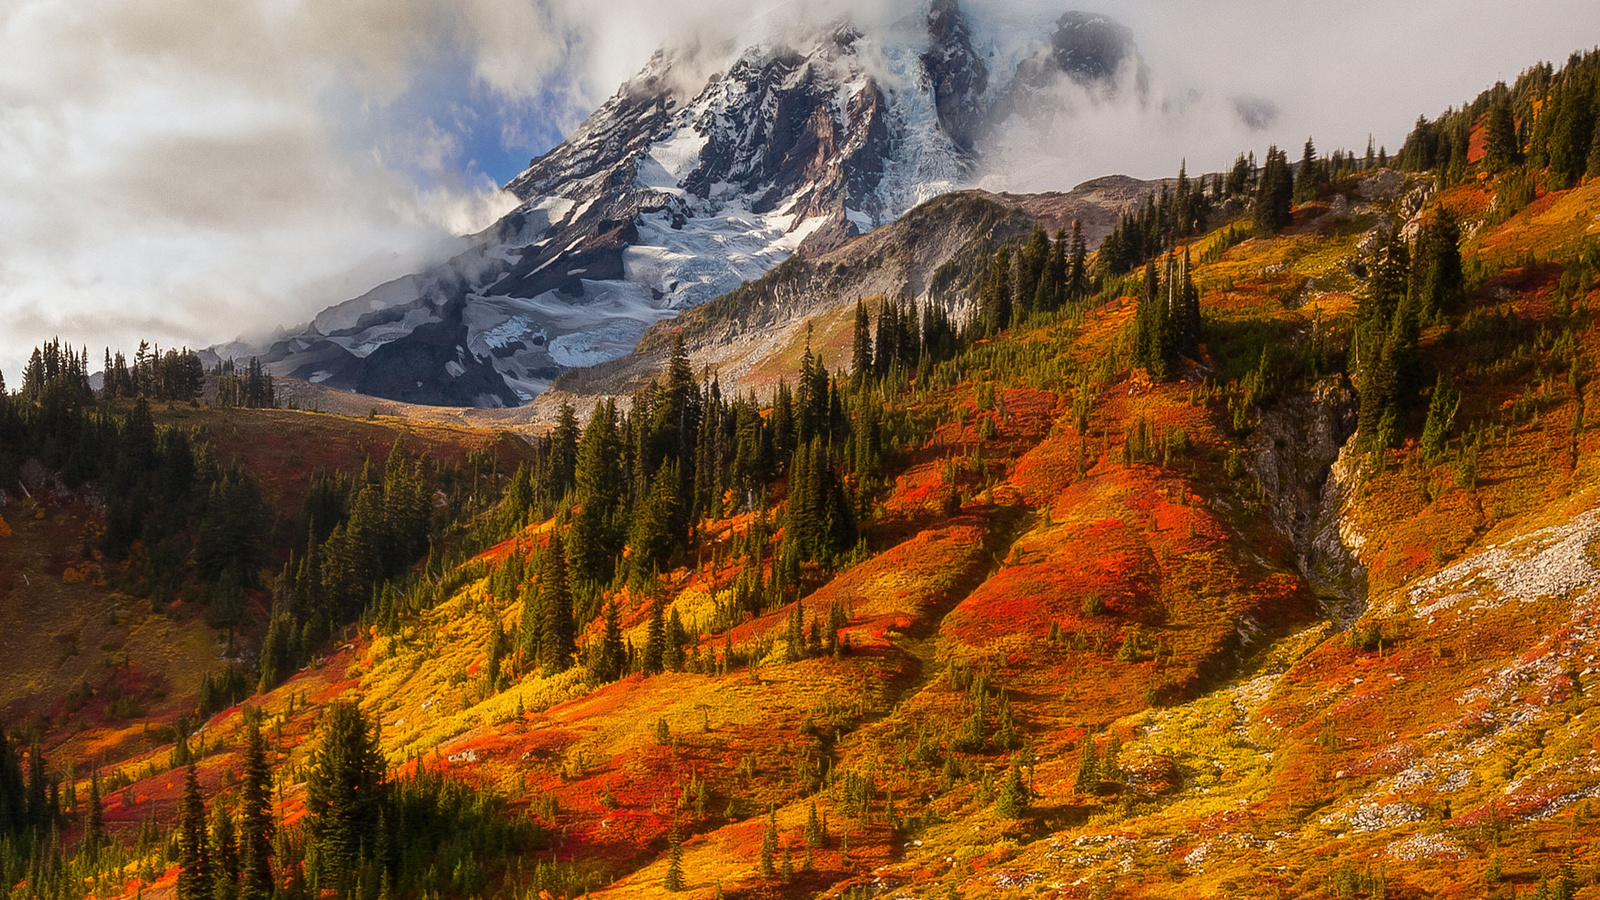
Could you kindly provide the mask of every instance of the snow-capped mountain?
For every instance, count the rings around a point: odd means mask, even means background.
[[[1140,69],[1130,33],[1102,17],[1068,12],[1050,34],[982,43],[955,0],[933,0],[908,27],[870,35],[847,23],[751,46],[692,96],[681,90],[684,68],[674,51],[662,51],[560,145],[535,161],[507,187],[522,203],[448,262],[386,284],[326,311],[261,354],[270,371],[365,394],[434,405],[506,406],[526,403],[566,368],[605,362],[630,352],[648,326],[757,278],[797,252],[818,253],[895,219],[916,204],[969,182],[986,133],[1007,116],[1028,114],[1030,96],[1054,77],[1113,84]]]

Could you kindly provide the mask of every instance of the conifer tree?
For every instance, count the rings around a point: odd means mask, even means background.
[[[687,640],[678,611],[675,607],[669,613],[664,629],[663,668],[674,671],[680,671],[684,666],[683,644]]]
[[[212,900],[237,900],[239,893],[240,859],[236,834],[232,817],[223,803],[219,802],[213,806],[210,839],[212,862]]]
[[[1251,167],[1244,153],[1240,153],[1226,178],[1225,189],[1228,196],[1242,196],[1248,188],[1252,177]]]
[[[871,372],[873,367],[873,350],[869,318],[864,302],[858,298],[855,308],[854,333],[852,347],[852,375],[858,382]]]
[[[597,402],[579,443],[575,468],[576,493],[578,506],[572,517],[570,530],[569,557],[575,580],[602,584],[611,578],[613,561],[621,547],[617,516],[627,478],[621,465],[622,443],[618,430],[615,401],[609,400],[603,403]]]
[[[995,801],[995,808],[998,815],[1013,819],[1021,817],[1029,806],[1028,788],[1023,784],[1018,764],[1014,761],[1010,765],[1008,772]]]
[[[99,777],[97,769],[90,778],[89,793],[84,819],[84,832],[82,841],[85,852],[92,859],[97,858],[99,853],[105,842],[105,836],[103,822],[103,808]]]
[[[522,601],[522,607],[516,638],[519,665],[530,667],[542,662],[545,644],[545,631],[548,619],[541,602],[543,593],[539,584],[525,583],[519,589]],[[490,642],[491,656],[498,647],[501,636],[499,622],[497,617],[493,625]]]
[[[1551,94],[1549,102],[1550,109],[1542,114],[1540,123],[1544,146],[1552,180],[1560,187],[1570,187],[1585,174],[1590,153],[1590,143],[1596,132],[1595,114],[1595,79],[1590,71],[1580,71],[1570,64],[1563,77]]]
[[[572,595],[568,584],[564,548],[559,534],[553,534],[548,549],[544,555],[544,564],[540,580],[540,605],[546,618],[543,631],[540,658],[547,670],[558,672],[567,669],[576,650]]]
[[[1454,311],[1464,289],[1464,277],[1459,249],[1460,233],[1455,217],[1446,207],[1440,207],[1430,219],[1426,221],[1418,236],[1411,272],[1411,289],[1419,301],[1419,315],[1425,320],[1430,321]]]
[[[618,612],[614,601],[610,601],[605,605],[603,630],[596,643],[590,651],[589,678],[595,682],[606,682],[615,680],[621,676],[625,660],[625,653]]]
[[[1292,222],[1291,206],[1294,193],[1293,175],[1288,167],[1286,155],[1275,146],[1270,146],[1258,180],[1252,213],[1255,232],[1258,237],[1271,237]]]
[[[789,661],[797,661],[804,657],[805,645],[803,630],[802,604],[797,600],[792,606],[785,635],[786,645],[786,655]]]
[[[212,900],[213,872],[211,867],[210,850],[206,826],[206,812],[194,765],[190,763],[186,769],[184,793],[181,801],[178,828],[178,865],[177,900]]]
[[[1119,783],[1123,780],[1123,774],[1120,767],[1120,740],[1116,733],[1112,732],[1108,737],[1104,754],[1099,763],[1099,773],[1102,780]]]
[[[1497,172],[1516,164],[1520,159],[1521,153],[1508,93],[1500,83],[1496,91],[1496,98],[1491,104],[1484,126],[1485,154],[1483,160],[1484,168],[1490,172]]]
[[[1590,143],[1590,148],[1585,171],[1585,176],[1589,178],[1600,177],[1600,114],[1596,114],[1594,128]],[[3,381],[0,381],[0,394],[3,394]]]
[[[1397,230],[1393,228],[1381,234],[1366,264],[1368,280],[1358,295],[1358,316],[1363,324],[1377,322],[1386,328],[1408,288],[1411,268],[1409,249]]]
[[[649,491],[640,507],[635,510],[629,541],[635,578],[644,581],[655,572],[666,568],[674,552],[681,547],[684,539],[684,511],[680,503],[678,460],[672,459],[662,465],[650,481]]]
[[[666,634],[661,598],[658,594],[651,599],[647,629],[647,638],[640,669],[646,674],[655,674],[664,671]]]
[[[1426,458],[1431,459],[1443,452],[1451,425],[1460,405],[1460,396],[1441,371],[1437,376],[1430,401],[1421,441],[1421,450]]]
[[[1299,172],[1294,182],[1293,201],[1304,202],[1315,199],[1319,191],[1327,181],[1325,170],[1317,156],[1313,140],[1309,136],[1305,143]]]
[[[1135,316],[1133,356],[1136,363],[1146,368],[1153,379],[1165,378],[1175,357],[1170,305],[1164,295],[1157,273],[1155,260],[1151,259],[1145,265],[1144,283]]]
[[[1035,311],[1051,308],[1050,291],[1048,284],[1041,286],[1041,280],[1048,266],[1050,247],[1048,236],[1041,226],[1035,225],[1026,244],[1014,256],[1014,276],[1012,294],[1014,298],[1014,318],[1021,322]]]
[[[794,450],[796,438],[793,395],[785,379],[780,377],[769,421],[774,469],[788,462]],[[884,357],[880,354],[875,357],[875,363]],[[773,470],[772,475],[779,474]]]
[[[1074,787],[1078,793],[1092,793],[1098,788],[1100,776],[1095,743],[1091,735],[1085,734],[1083,744],[1083,748]]]
[[[760,874],[763,879],[772,880],[775,876],[774,857],[778,848],[778,834],[776,824],[775,809],[769,808],[769,812],[766,829],[763,834],[760,856]]]
[[[1078,302],[1084,299],[1089,292],[1087,265],[1087,249],[1086,240],[1083,235],[1080,220],[1074,218],[1070,242],[1070,252],[1066,274],[1068,295],[1072,301]]]
[[[981,312],[984,323],[989,333],[1003,331],[1011,325],[1013,310],[1011,253],[1009,247],[1001,246],[992,260],[981,299]]]
[[[685,886],[682,868],[682,855],[681,836],[676,821],[669,835],[669,858],[667,872],[662,886],[668,891],[677,892],[684,890]]]
[[[306,782],[307,814],[307,834],[322,870],[319,874],[328,883],[346,889],[363,862],[375,851],[382,808],[386,801],[385,767],[374,730],[354,702],[336,701],[325,712],[320,743],[313,752]]]
[[[275,824],[271,807],[272,773],[265,740],[258,722],[252,722],[248,730],[243,763],[243,774],[240,792],[239,825],[240,863],[240,900],[266,900],[273,894],[273,884],[271,862],[274,852]]]
[[[1036,303],[1036,307],[1044,311],[1055,310],[1070,299],[1070,283],[1069,276],[1071,251],[1067,234],[1064,230],[1058,230],[1050,249],[1049,261],[1041,278],[1041,285],[1048,285],[1048,304],[1041,307]]]
[[[819,817],[815,798],[813,798],[809,806],[807,819],[803,831],[804,843],[808,850],[820,848],[826,844],[826,833],[823,825]]]

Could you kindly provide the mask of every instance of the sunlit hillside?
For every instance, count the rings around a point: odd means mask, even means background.
[[[0,508],[0,691],[15,738],[0,759],[0,871],[15,896],[52,897],[847,897],[1600,897],[1600,436],[1589,404],[1600,347],[1600,146],[1573,170],[1555,118],[1600,64],[1593,53],[1425,123],[1394,159],[1314,152],[1191,179],[1131,210],[1096,256],[1066,231],[988,246],[942,276],[971,301],[965,320],[894,297],[850,298],[817,315],[808,336],[751,364],[766,393],[730,391],[676,349],[659,378],[620,403],[593,396],[537,440],[395,418],[20,393],[5,400],[0,433],[24,447]],[[114,542],[120,477],[144,485],[154,498],[135,538]],[[40,439],[54,420],[125,443],[106,460]],[[180,432],[201,490],[168,484]],[[266,791],[271,829],[246,817],[251,790]],[[134,443],[140,415],[151,416],[147,466]],[[250,735],[259,734],[265,776],[251,774]],[[259,528],[233,529],[233,509],[249,509]]]

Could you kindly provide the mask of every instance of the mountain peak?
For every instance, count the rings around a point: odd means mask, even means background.
[[[971,23],[955,0],[935,0],[918,21],[877,34],[848,21],[751,44],[721,71],[705,74],[705,56],[690,49],[663,49],[559,145],[539,157],[506,186],[522,203],[454,259],[390,283],[320,314],[312,325],[273,344],[262,356],[271,372],[408,402],[438,405],[515,405],[531,399],[564,369],[614,359],[630,351],[648,326],[752,281],[796,252],[822,252],[893,220],[922,200],[970,184],[985,134],[1007,116],[1028,113],[1016,91],[1034,92],[1057,76],[1112,82],[1135,52],[1129,31],[1102,16],[1070,12],[1056,22],[1056,32],[1033,38],[1034,55],[998,82],[973,44]]]

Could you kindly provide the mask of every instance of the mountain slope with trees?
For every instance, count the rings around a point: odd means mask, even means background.
[[[1570,167],[1590,150],[1569,118],[1596,119],[1593,53],[1425,121],[1396,155],[1267,151],[1262,163],[1177,181],[1125,215],[1096,255],[1068,224],[1028,221],[984,244],[1015,209],[981,197],[943,198],[919,214],[977,215],[958,259],[963,316],[896,296],[828,298],[795,338],[751,363],[775,374],[762,394],[692,362],[692,343],[746,307],[704,307],[624,398],[558,408],[553,428],[515,454],[467,430],[411,455],[404,423],[293,413],[329,437],[380,424],[397,431],[388,453],[304,477],[304,493],[271,486],[258,459],[221,465],[231,431],[283,427],[290,412],[95,398],[79,389],[85,353],[55,350],[66,387],[3,397],[0,418],[14,467],[64,482],[0,506],[13,542],[83,491],[105,491],[104,526],[126,497],[151,497],[126,559],[80,547],[72,566],[107,581],[141,571],[136,546],[162,546],[185,562],[179,585],[131,584],[152,602],[231,579],[252,602],[238,634],[247,651],[149,716],[103,712],[104,693],[38,710],[0,748],[0,868],[18,896],[726,896],[1591,896],[1596,890],[1599,713],[1592,659],[1600,649],[1600,437],[1589,414],[1600,281],[1600,182]],[[260,502],[270,513],[257,558],[242,516],[206,514]],[[198,461],[183,492],[139,488],[168,484],[180,440]]]

